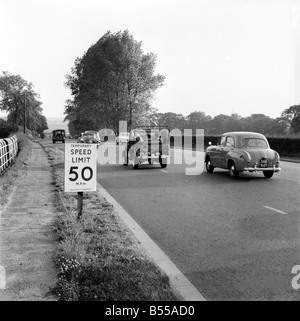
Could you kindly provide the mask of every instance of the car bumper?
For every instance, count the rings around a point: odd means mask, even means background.
[[[277,172],[281,171],[281,168],[279,167],[274,167],[276,166],[264,168],[258,167],[254,166],[256,167],[248,167],[244,168],[244,171],[251,171],[249,172],[255,171],[253,172],[260,171],[270,171]]]

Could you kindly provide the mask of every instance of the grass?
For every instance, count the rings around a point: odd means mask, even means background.
[[[58,215],[54,225],[55,234],[59,243],[58,250],[55,257],[55,262],[59,271],[58,280],[53,292],[61,301],[105,301],[109,300],[120,301],[175,301],[179,300],[175,295],[170,287],[168,277],[162,273],[141,248],[138,242],[118,216],[112,205],[96,193],[84,193],[83,215],[81,220],[77,222],[77,193],[63,193],[64,167],[63,153],[42,142],[45,149],[48,153],[53,171],[53,184],[55,188],[55,204],[58,212],[63,213]]]
[[[8,203],[10,197],[14,189],[17,180],[22,174],[22,172],[31,153],[31,146],[26,135],[21,132],[14,133],[18,137],[19,151],[16,158],[13,160],[12,164],[0,177],[0,208]]]

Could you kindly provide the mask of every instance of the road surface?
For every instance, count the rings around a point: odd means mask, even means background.
[[[203,153],[198,153],[196,175],[186,175],[186,164],[173,164],[181,159],[182,150],[173,150],[168,168],[162,169],[158,165],[143,165],[137,170],[117,164],[103,164],[103,160],[107,155],[98,150],[98,161],[103,165],[98,165],[98,181],[130,214],[204,296],[207,300],[300,300],[300,290],[293,289],[292,284],[293,275],[292,270],[293,266],[300,265],[300,164],[281,161],[282,172],[276,174],[270,179],[265,179],[261,173],[241,173],[239,179],[232,179],[226,170],[217,169],[212,173],[203,172]],[[112,150],[119,156],[118,147],[112,146]],[[191,162],[191,155],[187,155],[186,160]],[[55,146],[63,149],[63,144]]]

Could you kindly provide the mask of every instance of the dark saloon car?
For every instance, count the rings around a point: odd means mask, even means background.
[[[279,166],[279,162],[280,158],[278,153],[270,148],[267,138],[263,134],[252,132],[227,132],[220,136],[216,145],[210,145],[206,150],[205,160],[207,172],[212,173],[215,167],[226,169],[228,169],[231,177],[238,177],[240,172],[246,171],[253,172],[262,172],[266,178],[271,178],[275,172],[279,172],[281,169]]]

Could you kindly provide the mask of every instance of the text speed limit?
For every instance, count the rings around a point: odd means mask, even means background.
[[[70,143],[65,145],[65,192],[79,192],[96,191],[97,181],[96,183],[97,171],[97,144],[74,144]]]

